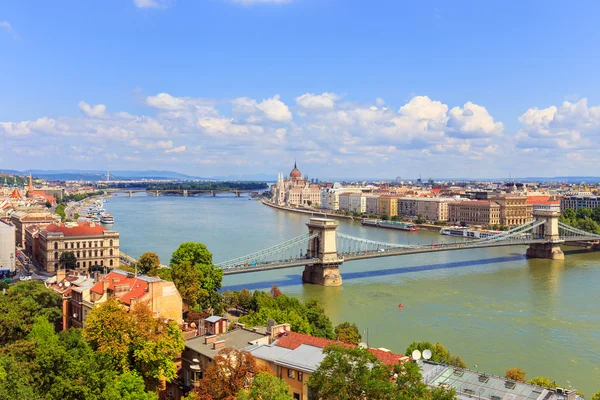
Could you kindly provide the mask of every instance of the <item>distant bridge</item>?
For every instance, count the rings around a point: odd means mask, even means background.
[[[224,193],[230,193],[234,194],[238,197],[245,193],[257,194],[260,192],[256,190],[223,189],[212,190],[206,189],[199,190],[179,189],[164,189],[160,190],[146,189],[137,189],[115,188],[102,189],[110,194],[115,193],[123,193],[127,194],[131,197],[135,193],[146,193],[157,196],[162,195],[180,195],[185,197],[204,194],[214,196]]]
[[[307,224],[309,232],[260,251],[217,264],[227,274],[236,274],[267,270],[305,266],[303,281],[328,286],[339,286],[343,283],[339,268],[346,261],[434,252],[520,245],[528,245],[527,257],[533,258],[564,259],[564,254],[560,248],[561,244],[580,244],[584,242],[600,243],[600,236],[567,225],[559,221],[560,210],[552,206],[538,206],[534,211],[534,219],[522,225],[490,237],[466,242],[407,245],[380,242],[351,236],[336,231],[338,224],[335,220],[320,218],[311,218]]]

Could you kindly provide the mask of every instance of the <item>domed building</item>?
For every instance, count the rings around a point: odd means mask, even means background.
[[[304,179],[295,161],[294,166],[290,173],[288,180],[284,180],[282,172],[278,173],[278,179],[277,184],[272,187],[273,199],[276,204],[286,206],[296,206],[300,205],[310,207],[320,207],[321,198],[320,193],[320,187],[316,184],[311,184],[308,179]]]

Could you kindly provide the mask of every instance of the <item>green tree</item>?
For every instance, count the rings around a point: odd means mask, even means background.
[[[395,390],[394,384],[390,380],[391,369],[383,364],[371,353],[366,349],[359,347],[349,348],[337,345],[327,346],[324,350],[325,357],[317,369],[309,378],[308,385],[321,400],[355,400],[366,399],[373,400],[393,398]]]
[[[526,382],[526,372],[521,368],[512,368],[507,370],[506,371],[505,376],[508,380],[509,379],[521,382]]]
[[[158,268],[160,265],[160,260],[158,256],[155,252],[144,252],[139,258],[137,264],[138,271],[143,274],[148,274],[152,270]]]
[[[343,322],[336,326],[334,331],[335,333],[335,339],[345,343],[351,344],[358,345],[362,339],[362,337],[355,323],[350,324],[349,322]]]
[[[385,214],[384,214],[382,215],[381,216],[381,220],[386,221],[390,219],[389,215]]]
[[[405,362],[394,365],[394,375],[396,379],[396,385],[401,399],[424,399],[428,393],[427,385],[422,380],[422,376],[420,368],[418,364],[414,362]]]
[[[414,350],[419,350],[422,354],[424,350],[429,349],[432,353],[431,361],[439,363],[443,363],[454,366],[462,368],[466,368],[466,364],[464,362],[460,357],[451,355],[450,353],[441,343],[437,342],[433,344],[427,341],[420,342],[412,342],[407,348],[405,355],[410,356]]]
[[[155,400],[159,397],[154,393],[145,391],[144,381],[142,377],[132,372],[126,372],[111,381],[104,390],[102,394],[102,398],[108,400]]]
[[[570,208],[566,208],[568,209],[563,210],[561,217],[566,219],[571,220],[576,218],[576,214],[574,210]]]
[[[535,377],[529,381],[529,383],[535,385],[553,389],[557,388],[558,386],[555,381],[553,381],[546,377]]]
[[[391,217],[391,221],[399,221],[400,219],[401,218],[397,215],[395,215]]]
[[[419,213],[417,217],[414,221],[415,223],[419,224],[423,224],[427,222],[422,213]]]
[[[170,264],[173,281],[180,292],[185,303],[188,307],[206,309],[220,307],[220,298],[214,295],[221,289],[222,283],[223,271],[212,264],[212,255],[203,243],[186,242],[181,244],[177,250],[173,253]]]
[[[45,207],[47,208],[51,208],[52,206],[52,204],[48,201],[45,202]]]
[[[293,400],[293,396],[290,392],[290,387],[281,379],[268,372],[259,372],[253,377],[252,386],[249,390],[243,390],[238,393],[236,397],[237,400]]]
[[[587,218],[582,220],[578,220],[577,227],[578,228],[587,232],[598,234],[600,234],[600,226],[597,222],[590,218]]]
[[[575,214],[576,214],[576,218],[579,219],[583,220],[584,219],[590,219],[592,216],[592,210],[588,208],[582,207],[577,210]]]
[[[64,204],[60,204],[56,206],[55,213],[59,215],[63,221],[64,220],[66,219],[65,207]]]
[[[334,339],[335,335],[331,321],[326,315],[323,307],[317,299],[311,299],[306,304],[306,317],[311,327],[311,334],[314,336],[330,339]]]
[[[81,214],[75,213],[74,214],[74,219],[77,221],[79,219],[80,215]]]
[[[77,259],[74,253],[69,251],[65,252],[60,255],[59,264],[66,270],[72,270],[76,269],[77,265]]]
[[[135,371],[143,377],[149,389],[154,389],[160,380],[172,381],[177,375],[174,359],[179,356],[184,347],[184,342],[182,332],[174,321],[165,322],[160,318],[155,318],[147,304],[139,303],[129,311],[124,310],[114,298],[92,309],[87,316],[84,336],[96,351],[109,355],[120,372]]]
[[[457,399],[456,394],[456,390],[451,388],[449,389],[445,389],[441,387],[438,387],[430,389],[430,392],[431,400],[453,400]]]
[[[600,391],[599,391],[595,393],[591,398],[591,400],[600,400]]]
[[[34,281],[25,281],[12,286],[8,291],[6,295],[0,295],[0,347],[5,345],[25,338],[30,332],[36,317],[40,316],[44,318],[52,324],[57,324],[62,316],[61,297],[53,291],[47,288],[41,283]]]

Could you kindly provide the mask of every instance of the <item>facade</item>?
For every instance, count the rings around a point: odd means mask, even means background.
[[[425,219],[429,221],[447,221],[449,217],[448,210],[448,206],[449,202],[456,201],[451,198],[441,198],[438,197],[434,198],[417,198],[417,215],[422,214]]]
[[[359,187],[342,187],[336,183],[333,188],[325,188],[321,189],[321,208],[335,211],[344,209],[340,207],[340,196],[345,193],[363,193],[363,189]],[[349,211],[346,208],[345,211]]]
[[[30,246],[27,250],[34,259],[48,272],[55,272],[59,267],[60,255],[65,252],[73,252],[77,259],[77,268],[86,269],[95,265],[112,268],[119,267],[119,233],[107,229],[99,224],[87,223],[80,223],[52,224],[42,228],[35,232],[27,232],[31,237],[28,244]]]
[[[11,214],[11,221],[15,228],[16,237],[15,241],[18,246],[25,246],[25,241],[26,229],[30,226],[35,225],[41,228],[60,221],[60,217],[47,211],[37,210],[38,211],[31,212],[21,211]]]
[[[411,217],[415,217],[419,214],[418,205],[418,198],[410,197],[402,197],[397,199],[398,205],[397,207],[398,211],[397,215]]]
[[[10,276],[14,273],[16,266],[15,241],[15,226],[9,223],[0,220],[0,277]]]
[[[366,200],[365,201],[366,213],[369,214],[379,214],[379,207],[378,205],[380,196],[378,195],[370,194],[372,195],[365,195]]]
[[[566,196],[561,199],[561,212],[568,208],[570,208],[576,211],[580,208],[595,208],[600,207],[600,196],[586,195],[575,195],[571,196]]]
[[[362,213],[361,214],[366,212],[366,197],[361,193],[353,193],[349,195],[350,204],[349,211],[358,213]]]
[[[291,205],[296,206],[298,205],[320,207],[321,203],[321,190],[317,183],[310,183],[308,179],[303,179],[302,175],[295,163],[294,168],[290,173],[288,181],[283,179],[283,175],[279,172],[277,184],[271,187],[274,202],[278,205]]]
[[[502,194],[500,195],[496,195],[490,196],[490,199],[500,206],[500,224],[507,226],[518,226],[526,223],[532,220],[532,205],[527,202],[527,197],[523,196],[508,194]]]
[[[448,204],[448,221],[455,223],[463,223],[469,225],[474,225],[485,226],[496,225],[500,223],[500,206],[496,203],[491,201],[477,200],[471,201],[461,201],[453,202]]]
[[[350,211],[350,199],[351,193],[342,193],[340,194],[339,195],[339,210],[342,211]]]
[[[378,207],[380,215],[387,215],[390,217],[398,215],[398,197],[391,195],[381,195],[378,200]]]

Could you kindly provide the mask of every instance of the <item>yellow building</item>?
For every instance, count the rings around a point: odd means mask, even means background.
[[[398,197],[389,195],[383,195],[378,198],[378,209],[380,215],[387,215],[390,217],[398,215]]]
[[[507,226],[518,226],[530,221],[533,219],[532,212],[533,206],[527,202],[527,197],[523,196],[508,194],[503,194],[501,195],[492,196],[489,198],[500,206],[500,224]]]
[[[500,223],[500,206],[496,203],[491,201],[475,200],[473,201],[457,201],[448,204],[448,218],[449,222],[483,226],[496,225]]]

